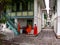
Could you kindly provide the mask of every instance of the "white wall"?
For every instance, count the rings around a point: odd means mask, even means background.
[[[27,20],[25,19],[19,19],[20,25],[22,27],[27,25]]]
[[[51,25],[54,29],[54,32],[57,33],[57,13],[56,11],[54,15],[54,13],[52,14]]]
[[[16,26],[18,22],[18,21],[15,17],[15,21],[14,19],[15,23]]]
[[[37,24],[37,8],[38,10],[37,5],[37,0],[34,0],[34,24],[38,25]]]
[[[41,30],[41,28],[42,22],[41,24],[42,17],[41,19],[42,15],[42,11],[40,7],[40,3],[38,3],[38,11],[37,9],[38,13],[38,20],[37,24],[38,28],[38,34]]]
[[[54,22],[54,32],[57,33],[57,19],[55,19]]]
[[[57,13],[58,17],[57,24],[57,35],[60,35],[60,0],[57,0]]]
[[[43,24],[45,23],[44,20],[44,13],[42,13],[42,27],[43,29],[45,25]]]
[[[51,27],[54,26],[54,20],[53,22],[54,18],[54,13],[52,13],[51,23]]]
[[[42,13],[40,6],[40,3],[38,3],[38,0],[34,0],[34,24],[36,24],[38,29],[38,34],[41,30],[41,19],[42,15],[41,17]]]

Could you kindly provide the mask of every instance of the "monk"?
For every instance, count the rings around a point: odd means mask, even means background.
[[[34,35],[37,35],[37,27],[35,23],[34,28]]]
[[[18,31],[20,34],[20,23],[18,21]]]
[[[29,25],[26,30],[28,34],[29,33],[30,33],[32,29],[32,27],[33,26]]]

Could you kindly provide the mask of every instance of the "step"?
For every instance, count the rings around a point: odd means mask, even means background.
[[[41,30],[48,31],[53,31],[53,29],[43,29]]]
[[[35,35],[31,34],[26,34],[26,36],[31,37],[35,37]]]

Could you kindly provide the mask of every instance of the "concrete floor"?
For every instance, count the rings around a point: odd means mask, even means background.
[[[14,43],[14,45],[60,45],[60,39],[57,39],[55,36],[54,32],[52,31],[48,31],[42,30],[39,34],[39,35],[35,37],[33,36],[26,36],[25,34],[21,34],[13,39],[10,40],[10,43]],[[7,45],[8,45],[8,44],[7,43]]]

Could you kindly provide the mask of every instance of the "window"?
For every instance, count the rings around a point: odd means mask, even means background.
[[[16,11],[19,11],[20,7],[20,3],[18,3],[20,2],[16,3]]]
[[[31,6],[29,1],[28,4],[28,10],[30,10],[30,6]]]
[[[34,4],[35,3],[31,2],[31,10],[34,10]]]
[[[20,2],[20,9],[22,12],[22,2]]]
[[[21,10],[24,11],[30,11],[34,10],[34,1],[24,1],[20,2],[20,12]]]
[[[34,10],[34,0],[33,1],[29,0],[27,1],[28,0],[24,1],[21,0],[21,1],[12,2],[12,11],[30,11]]]
[[[28,3],[26,2],[22,2],[22,9],[23,11],[27,11],[28,9]]]
[[[16,3],[12,4],[12,12],[15,12],[16,10]]]

